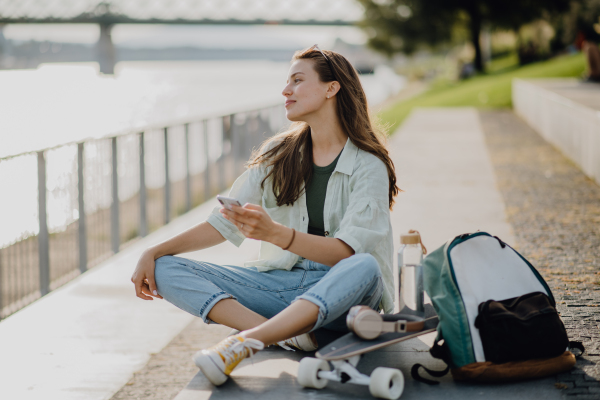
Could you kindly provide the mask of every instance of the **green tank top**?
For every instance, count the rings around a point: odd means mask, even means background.
[[[311,179],[306,188],[306,198],[307,210],[309,218],[308,233],[314,235],[325,236],[323,211],[328,181],[333,172],[334,171],[341,153],[341,152],[330,165],[322,167],[313,164],[313,173]]]

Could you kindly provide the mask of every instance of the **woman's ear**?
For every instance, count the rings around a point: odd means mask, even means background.
[[[337,94],[340,89],[340,85],[339,82],[335,81],[328,83],[328,86],[326,94],[327,98],[331,98]]]

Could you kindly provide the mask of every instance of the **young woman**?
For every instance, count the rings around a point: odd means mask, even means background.
[[[316,46],[294,54],[284,92],[287,118],[294,122],[288,130],[266,141],[250,162],[247,169],[233,184],[229,196],[239,200],[243,207],[215,208],[206,221],[162,243],[147,249],[141,257],[132,278],[137,296],[143,299],[162,298],[208,322],[222,324],[241,331],[209,349],[198,352],[194,357],[195,363],[215,386],[224,383],[237,364],[253,352],[273,344],[309,351],[317,348],[312,331],[321,327],[338,330],[346,330],[345,317],[350,307],[361,304],[390,313],[393,309],[392,234],[389,211],[398,192],[393,164],[384,145],[384,138],[374,127],[369,116],[366,97],[356,71],[342,55],[329,51],[323,52]],[[228,240],[238,247],[246,237],[261,241],[259,260],[245,263],[245,267],[223,266],[180,258],[172,255],[208,248]]]

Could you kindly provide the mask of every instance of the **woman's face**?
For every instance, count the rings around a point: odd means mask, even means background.
[[[320,81],[318,74],[313,67],[313,62],[310,60],[302,59],[294,62],[291,66],[288,75],[287,83],[282,92],[286,99],[285,105],[286,113],[286,117],[291,121],[305,121],[312,114],[321,109],[327,99],[327,94],[328,84]]]

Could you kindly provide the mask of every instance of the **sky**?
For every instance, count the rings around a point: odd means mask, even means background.
[[[331,47],[337,37],[351,44],[364,44],[367,36],[358,28],[347,26],[276,26],[264,25],[256,26],[164,25],[116,25],[112,31],[112,40],[117,46],[130,47],[156,48],[188,46],[208,48],[243,49],[296,49],[317,43],[323,48]],[[6,39],[25,41],[29,40],[93,44],[98,40],[99,26],[92,24],[12,24],[4,27],[3,32]]]

